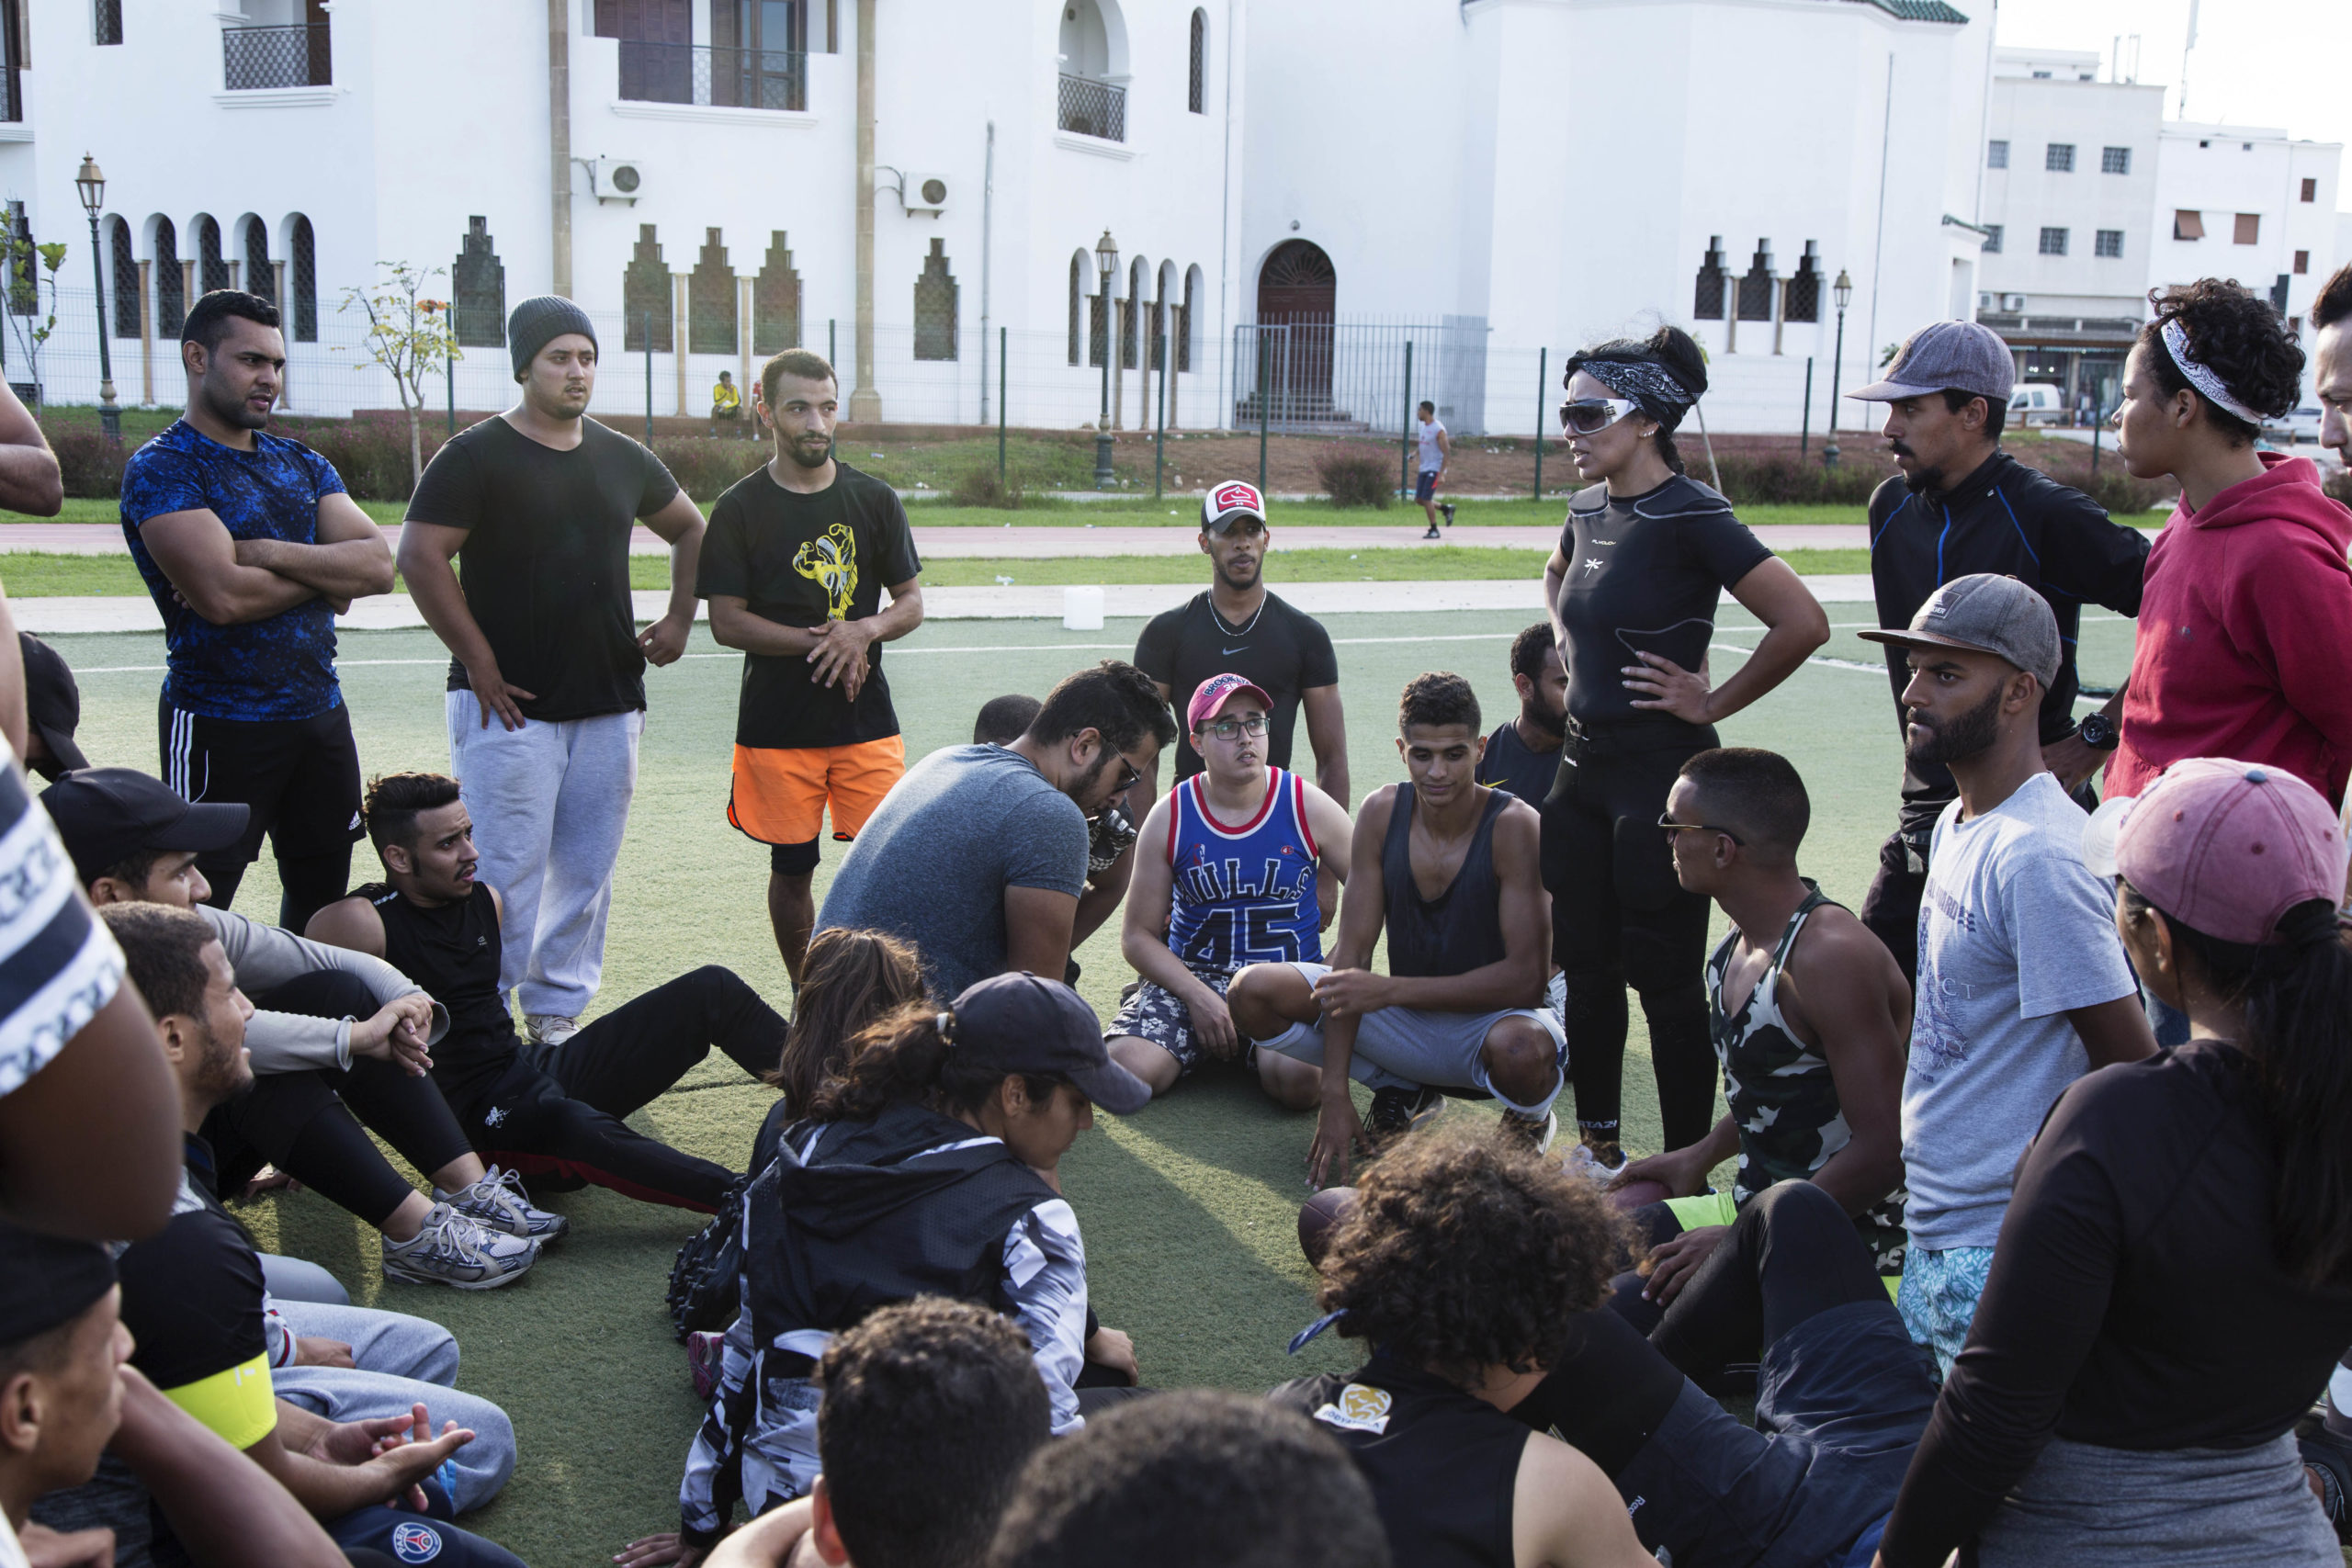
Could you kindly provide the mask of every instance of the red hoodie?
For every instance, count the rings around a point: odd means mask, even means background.
[[[2182,501],[2150,552],[2119,749],[2107,769],[2105,794],[2135,796],[2172,761],[2190,757],[2224,757],[2270,763],[2300,776],[2340,807],[2352,764],[2352,570],[2346,561],[2352,536],[2352,512],[2324,495],[2311,460],[2264,452],[2265,474],[2226,489],[2194,514]]]

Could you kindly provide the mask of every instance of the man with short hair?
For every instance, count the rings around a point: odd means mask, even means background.
[[[1861,633],[1905,654],[1911,676],[1904,690],[1907,763],[1948,767],[1958,789],[1935,823],[1917,939],[1919,971],[1901,1111],[1909,1247],[1898,1303],[1911,1334],[1948,1369],[1965,1339],[2010,1194],[2014,1167],[2060,1092],[2092,1067],[2149,1056],[2156,1048],[2114,925],[2112,890],[2086,869],[2080,852],[2086,818],[2043,760],[2044,694],[2064,669],[2058,623],[2040,592],[2015,578],[1974,573],[1943,585],[1922,605],[1907,629]]]
[[[1295,726],[1302,710],[1316,764],[1314,783],[1335,800],[1351,799],[1338,663],[1326,628],[1266,588],[1262,571],[1272,537],[1261,493],[1247,481],[1230,480],[1212,485],[1203,497],[1198,546],[1213,565],[1212,585],[1182,606],[1153,617],[1138,637],[1134,662],[1157,683],[1164,703],[1193,691],[1213,674],[1238,672],[1272,698],[1266,760],[1275,767],[1292,768]],[[1179,735],[1174,776],[1181,781],[1203,770],[1202,755]],[[1156,768],[1146,774],[1143,798],[1156,797]]]
[[[1321,932],[1338,906],[1337,888],[1348,874],[1351,826],[1345,807],[1295,774],[1265,762],[1271,698],[1238,674],[1211,676],[1189,699],[1186,729],[1208,765],[1153,806],[1139,836],[1122,937],[1123,953],[1141,979],[1105,1033],[1110,1055],[1160,1095],[1207,1058],[1228,1060],[1250,1054],[1261,1088],[1287,1110],[1306,1110],[1317,1103],[1318,1070],[1276,1052],[1249,1052],[1224,999],[1233,976],[1249,964],[1321,961]]]
[[[715,503],[699,560],[698,595],[709,601],[713,640],[744,653],[727,820],[741,832],[771,847],[767,909],[781,957],[797,987],[815,916],[811,885],[819,859],[820,830],[830,812],[833,840],[849,843],[905,771],[905,745],[882,668],[881,644],[905,637],[922,622],[921,567],[903,507],[891,487],[836,459],[833,438],[839,390],[831,364],[806,349],[773,355],[763,370],[759,408],[775,440],[772,458],[731,487]]]
[[[740,391],[733,384],[730,372],[721,369],[712,391],[712,401],[710,433],[714,438],[720,434],[719,424],[723,420],[731,426],[741,423],[741,403]]]
[[[2014,372],[2012,352],[1998,335],[1980,323],[1948,320],[1922,328],[1906,342],[1883,379],[1846,395],[1886,405],[1884,431],[1900,471],[1876,488],[1868,508],[1872,579],[1880,627],[1902,628],[1938,589],[1962,576],[1984,572],[2014,577],[2042,596],[2060,629],[2059,664],[2043,687],[2039,728],[2045,761],[2067,791],[2079,789],[2118,745],[2122,693],[2076,726],[2076,638],[2083,604],[2095,603],[2126,617],[2138,615],[2149,538],[2111,520],[2096,501],[2013,459],[1999,447]],[[1882,845],[1879,871],[1858,913],[1892,952],[1908,982],[1917,980],[1918,916],[1934,824],[1958,789],[1945,766],[1907,757],[1897,830]],[[1898,649],[1889,649],[1886,663],[1901,724],[1908,673]]]
[[[470,816],[457,780],[435,773],[400,773],[370,782],[367,818],[386,877],[321,912],[308,933],[312,939],[384,959],[429,991],[448,1010],[450,1028],[436,1045],[432,1075],[477,1152],[526,1177],[593,1183],[645,1201],[714,1213],[735,1177],[729,1169],[635,1133],[624,1121],[672,1087],[717,1046],[755,1078],[775,1067],[786,1032],[783,1020],[729,969],[707,964],[607,1012],[557,1045],[517,1041],[511,1013],[499,995],[502,897],[480,878]]]
[[[945,1001],[990,975],[1017,971],[1062,977],[1081,930],[1081,894],[1089,892],[1089,818],[1127,795],[1175,735],[1175,725],[1152,681],[1134,665],[1106,660],[1057,682],[1024,733],[1008,745],[954,747],[933,752],[910,768],[869,819],[834,875],[817,927],[880,930],[911,942],[921,954],[934,996]]]
[[[1087,882],[1080,898],[1072,933],[1072,949],[1092,935],[1125,897],[1132,869],[1131,851],[1139,830],[1131,814],[1129,795],[1111,799],[1088,818],[1089,840]],[[1017,694],[989,699],[976,716],[973,738],[974,745],[1008,745],[1020,739],[1043,706],[1037,698]],[[1067,984],[1077,985],[1080,967],[1073,957],[1067,964],[1063,977]]]
[[[450,438],[428,467],[406,511],[399,565],[419,610],[452,654],[446,709],[453,765],[490,848],[485,877],[508,898],[500,994],[518,993],[531,1040],[557,1044],[574,1032],[600,981],[613,878],[633,793],[646,701],[643,669],[674,662],[691,634],[703,515],[650,450],[587,415],[599,355],[593,322],[571,300],[541,295],[516,305],[507,325],[517,405]],[[629,586],[629,541],[639,520],[671,546],[668,611],[639,634]]]
[[[1434,402],[1423,400],[1418,408],[1419,423],[1415,433],[1418,458],[1415,501],[1423,506],[1429,525],[1424,539],[1440,538],[1439,514],[1442,511],[1444,522],[1449,527],[1453,520],[1454,505],[1438,502],[1433,499],[1451,456],[1450,435],[1443,424],[1437,420]]]
[[[1476,692],[1461,675],[1443,671],[1419,675],[1403,691],[1397,743],[1409,780],[1371,791],[1356,816],[1339,938],[1328,964],[1256,964],[1236,975],[1226,998],[1234,1021],[1259,1047],[1320,1068],[1318,1122],[1307,1165],[1315,1186],[1343,1184],[1351,1150],[1365,1145],[1367,1130],[1348,1092],[1351,1077],[1374,1089],[1370,1131],[1385,1140],[1436,1111],[1446,1089],[1493,1097],[1503,1104],[1501,1133],[1542,1151],[1557,1130],[1552,1107],[1565,1083],[1565,1037],[1556,1015],[1542,1009],[1551,933],[1539,871],[1540,818],[1531,806],[1474,782],[1482,744]],[[1385,927],[1390,974],[1374,975],[1368,965]]]
[[[1566,724],[1567,676],[1551,623],[1545,619],[1525,628],[1511,640],[1508,661],[1521,709],[1487,738],[1479,761],[1476,783],[1504,791],[1539,810],[1560,772],[1560,754]]]
[[[391,591],[394,563],[376,525],[350,498],[330,462],[307,447],[266,430],[287,358],[277,307],[251,293],[216,289],[187,310],[179,344],[188,393],[184,416],[130,457],[121,481],[120,519],[132,558],[164,619],[168,653],[159,716],[163,779],[187,799],[246,804],[250,820],[238,841],[206,854],[202,869],[215,902],[226,908],[268,835],[283,885],[278,923],[295,930],[347,887],[351,845],[359,836],[359,762],[336,675],[334,619],[356,598]]]
[[[2311,305],[2311,322],[2315,333],[2312,358],[2315,394],[2322,409],[2319,442],[2335,452],[2346,471],[2352,471],[2352,263],[2348,263],[2328,277]]]

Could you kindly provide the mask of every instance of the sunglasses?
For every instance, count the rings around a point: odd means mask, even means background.
[[[1614,398],[1573,400],[1564,402],[1557,412],[1564,431],[1577,434],[1594,434],[1637,411],[1638,404],[1632,400]]]
[[[1143,776],[1142,771],[1123,753],[1115,753],[1124,770],[1123,777],[1112,792],[1114,798],[1125,795]]]
[[[1656,825],[1662,829],[1670,848],[1674,842],[1678,834],[1692,831],[1718,833],[1729,839],[1736,845],[1745,847],[1745,841],[1738,834],[1728,829],[1713,825],[1678,823],[1663,813]]]

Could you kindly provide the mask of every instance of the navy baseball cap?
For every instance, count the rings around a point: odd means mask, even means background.
[[[945,1033],[951,1049],[1005,1072],[1057,1077],[1070,1081],[1096,1105],[1122,1116],[1143,1109],[1152,1097],[1144,1082],[1108,1057],[1098,1015],[1069,985],[1023,971],[991,976],[967,988],[953,1002]]]
[[[243,803],[190,803],[160,781],[130,768],[108,767],[69,772],[42,792],[40,801],[54,823],[85,885],[135,853],[153,851],[203,852],[227,849],[239,842],[246,829],[251,809]]]

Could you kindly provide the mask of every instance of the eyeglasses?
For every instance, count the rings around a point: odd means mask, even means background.
[[[1736,833],[1728,829],[1714,825],[1678,823],[1663,813],[1656,825],[1662,829],[1670,847],[1674,844],[1677,834],[1692,831],[1719,833],[1729,839],[1736,845],[1745,847],[1745,840]]]
[[[1221,719],[1204,727],[1203,732],[1221,741],[1231,742],[1245,734],[1253,738],[1261,737],[1267,732],[1269,720],[1264,714],[1257,714],[1245,718],[1232,718]]]
[[[1564,431],[1578,434],[1594,434],[1637,411],[1638,404],[1631,400],[1613,398],[1573,400],[1563,403],[1559,410],[1559,418]]]
[[[1124,776],[1112,792],[1114,797],[1123,796],[1136,784],[1140,782],[1143,775],[1142,770],[1123,753],[1115,753],[1125,771]]]

